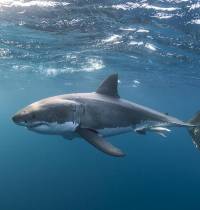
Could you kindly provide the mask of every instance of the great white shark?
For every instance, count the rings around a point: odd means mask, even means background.
[[[77,137],[80,137],[106,154],[119,157],[125,155],[122,151],[105,140],[104,137],[112,136],[133,131],[143,135],[149,132],[153,132],[166,138],[166,133],[170,132],[171,127],[183,127],[187,128],[192,138],[195,145],[199,148],[200,146],[200,113],[197,113],[192,119],[185,122],[167,114],[159,112],[150,108],[128,101],[120,98],[118,91],[118,74],[113,74],[103,81],[101,85],[97,88],[96,92],[68,94],[46,98],[31,104],[16,113],[12,118],[17,125],[26,126],[28,130],[43,134],[59,135],[67,139],[73,139]]]

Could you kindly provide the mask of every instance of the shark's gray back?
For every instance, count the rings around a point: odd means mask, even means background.
[[[82,127],[94,129],[125,127],[133,126],[141,123],[150,121],[172,123],[181,124],[182,122],[177,119],[167,115],[143,106],[121,99],[118,93],[117,86],[118,76],[115,74],[110,76],[105,80],[102,83],[95,92],[91,93],[85,93],[67,94],[53,97],[42,100],[40,103],[46,104],[46,106],[54,104],[54,102],[59,104],[61,103],[65,104],[65,100],[67,102],[66,108],[62,105],[62,113],[59,113],[59,119],[56,120],[61,123],[66,121],[65,117],[72,119]],[[51,116],[49,121],[56,121]],[[49,113],[43,113],[45,115]]]
[[[96,93],[80,93],[78,94],[68,94],[60,96],[63,99],[71,100],[81,104],[82,105],[81,120],[81,126],[91,128],[97,129],[108,128],[123,127],[132,126],[143,122],[150,121],[174,123],[180,122],[175,118],[140,105],[115,97],[108,96]]]

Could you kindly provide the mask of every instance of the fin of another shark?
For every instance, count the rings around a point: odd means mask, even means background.
[[[119,157],[125,156],[125,154],[119,149],[103,139],[102,137],[98,135],[98,133],[92,130],[85,128],[79,128],[78,127],[77,132],[81,137],[94,146],[101,151],[109,155]]]
[[[118,74],[113,74],[111,75],[103,81],[101,85],[97,88],[96,93],[97,93],[110,96],[119,98],[118,91]]]

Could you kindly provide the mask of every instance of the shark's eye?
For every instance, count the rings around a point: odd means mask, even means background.
[[[36,117],[36,115],[34,114],[32,114],[32,119],[35,119]]]

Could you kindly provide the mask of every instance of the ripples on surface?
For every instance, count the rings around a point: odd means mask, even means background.
[[[159,73],[167,80],[173,78],[174,81],[181,77],[182,82],[187,82],[198,85],[200,76],[200,71],[198,71],[200,47],[200,3],[195,1],[179,0],[174,1],[170,0],[166,1],[137,1],[133,2],[129,1],[16,1],[10,0],[4,0],[0,2],[0,71],[3,79],[8,78],[15,73],[24,75],[32,73],[41,76],[54,77],[75,72],[92,72],[94,71],[108,73],[106,72],[116,71],[122,74],[127,71],[140,78],[145,81]]]

